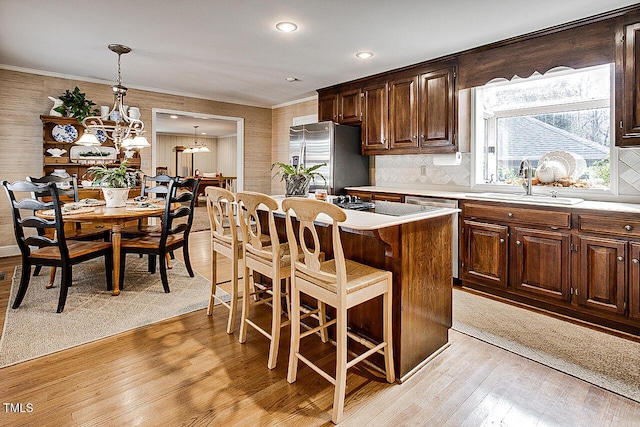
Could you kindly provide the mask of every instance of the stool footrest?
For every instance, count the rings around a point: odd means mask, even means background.
[[[296,354],[300,361],[304,362],[304,363],[328,381],[333,385],[335,386],[336,384],[336,380],[309,360],[303,356],[299,353],[296,353]]]

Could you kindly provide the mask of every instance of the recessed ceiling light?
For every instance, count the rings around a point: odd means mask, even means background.
[[[201,132],[201,135],[205,135],[208,133],[205,132]]]
[[[291,22],[281,22],[277,24],[276,23],[276,28],[281,31],[284,32],[292,32],[296,30],[297,29],[297,25],[295,23]]]
[[[171,115],[170,118],[172,119],[176,119],[179,117],[176,115]]]
[[[300,80],[294,77],[287,77],[285,80],[289,82],[293,82],[298,81]]]
[[[372,57],[373,55],[373,53],[368,51],[364,51],[362,52],[358,52],[355,56],[361,59],[367,59]]]

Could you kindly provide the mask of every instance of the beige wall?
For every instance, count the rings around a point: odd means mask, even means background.
[[[191,155],[182,153],[178,154],[178,170],[176,170],[176,156],[175,147],[180,146],[187,147],[193,144],[194,137],[190,136],[169,134],[160,134],[156,133],[157,144],[156,151],[156,165],[161,166],[167,166],[169,170],[169,175],[175,175],[186,176],[192,174],[191,165]],[[198,169],[202,172],[209,172],[217,170],[217,146],[217,142],[216,138],[199,137],[198,142],[203,143],[210,149],[210,153],[199,153],[194,156],[194,169]],[[154,171],[144,171],[148,173],[154,174]]]
[[[4,70],[0,70],[0,104],[3,110],[0,114],[0,179],[10,181],[24,178],[29,175],[40,176],[43,170],[42,125],[39,115],[48,115],[52,105],[47,96],[59,96],[67,89],[72,90],[76,86],[98,105],[112,105],[111,86],[106,85]],[[142,119],[145,123],[148,133],[147,138],[151,139],[151,109],[156,108],[244,118],[244,189],[270,193],[271,187],[269,170],[271,162],[272,109],[262,108],[131,89],[125,98],[127,105],[140,107]],[[4,247],[15,245],[12,221],[6,196],[0,196],[0,257]],[[151,150],[145,149],[141,153],[143,160],[150,160]]]
[[[308,116],[317,113],[317,99],[310,100],[278,108],[272,110],[272,135],[271,156],[272,162],[288,162],[289,138],[289,129],[292,125],[292,121],[294,117]],[[281,182],[277,177],[271,181],[271,194],[284,194],[285,190],[284,182]]]

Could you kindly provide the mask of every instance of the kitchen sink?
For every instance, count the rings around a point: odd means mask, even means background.
[[[549,195],[529,195],[514,193],[474,193],[467,196],[469,198],[473,198],[487,200],[500,200],[518,202],[546,204],[561,205],[574,205],[582,202],[585,200],[580,198],[558,197],[553,197]]]

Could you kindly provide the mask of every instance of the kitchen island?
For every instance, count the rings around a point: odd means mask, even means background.
[[[341,236],[345,257],[366,264],[391,271],[393,275],[393,343],[395,369],[398,380],[403,381],[448,346],[448,331],[452,323],[452,281],[451,256],[452,216],[458,213],[458,209],[440,209],[398,216],[351,210],[345,210],[348,218],[341,225]],[[349,310],[349,325],[352,331],[379,342],[382,337],[382,298],[380,297]],[[319,230],[320,244],[328,259],[332,258],[331,226]],[[284,214],[280,209],[276,214],[276,223],[281,241],[285,240],[285,229]],[[384,366],[382,356],[376,354],[368,359],[380,368]],[[358,343],[350,340],[350,345],[359,352]],[[405,204],[395,204],[400,211]],[[280,203],[284,197],[276,197]],[[323,222],[321,216],[318,222]]]

